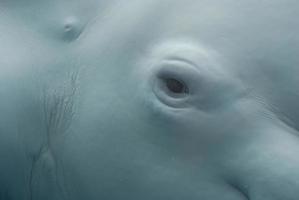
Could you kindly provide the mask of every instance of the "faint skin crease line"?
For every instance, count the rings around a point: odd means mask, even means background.
[[[76,41],[80,41],[81,38],[84,38],[85,34],[86,36],[86,31],[89,31],[87,30],[99,20],[106,17],[107,15],[107,11],[111,10],[111,8],[107,7],[109,8],[105,8],[105,11],[100,12],[96,12],[98,13],[88,21],[82,28],[82,30],[76,39]],[[104,13],[103,17],[101,14],[103,14]]]
[[[243,196],[246,200],[250,200],[248,193],[248,191],[244,191],[244,189],[243,189],[239,186],[237,184],[233,183],[230,182],[229,185],[235,190]]]
[[[69,127],[72,119],[71,119],[74,115],[74,97],[76,93],[77,88],[77,84],[78,72],[74,72],[71,76],[70,82],[65,84],[61,94],[56,90],[54,90],[52,95],[49,94],[49,90],[47,88],[43,88],[43,108],[45,124],[45,140],[43,141],[41,146],[36,154],[32,156],[31,161],[31,165],[29,171],[29,199],[32,200],[34,199],[34,176],[37,165],[43,162],[42,156],[47,152],[53,160],[55,169],[55,173],[54,177],[55,183],[61,193],[62,199],[69,199],[69,195],[64,182],[60,183],[58,175],[59,166],[58,165],[62,163],[55,155],[53,151],[53,137],[57,137],[59,133],[63,134]],[[64,173],[62,170],[62,177],[64,177]],[[63,168],[63,166],[60,167]]]

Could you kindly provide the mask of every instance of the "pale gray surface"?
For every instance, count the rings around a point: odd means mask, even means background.
[[[184,200],[239,200],[243,199],[262,200],[297,200],[299,196],[299,81],[299,2],[295,0],[253,0],[249,1],[233,0],[118,0],[76,0],[72,1],[54,0],[0,0],[0,200]],[[173,96],[166,88],[159,76],[179,79],[189,86],[189,93],[182,96]]]

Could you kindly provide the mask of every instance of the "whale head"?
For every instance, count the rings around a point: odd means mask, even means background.
[[[239,2],[234,0],[214,1],[209,0],[191,1],[108,1],[96,0],[68,2],[58,1],[30,1],[25,5],[18,1],[3,1],[3,16],[0,20],[0,53],[0,93],[1,99],[0,112],[0,199],[99,199],[108,200],[129,199],[133,200],[172,199],[234,200],[245,199],[297,199],[299,183],[299,139],[299,101],[298,33],[297,16],[299,4],[291,0],[284,0]]]

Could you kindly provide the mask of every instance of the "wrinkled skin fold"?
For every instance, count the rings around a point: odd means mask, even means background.
[[[118,200],[122,199],[139,200],[167,199],[176,200],[186,199],[191,200],[297,200],[299,195],[299,33],[298,22],[299,4],[296,0],[249,1],[225,0],[221,1],[211,0],[147,0],[139,1],[77,0],[73,1],[55,0],[51,1],[39,0],[0,0],[0,200]]]

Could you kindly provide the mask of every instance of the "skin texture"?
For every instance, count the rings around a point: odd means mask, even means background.
[[[221,1],[207,0],[194,1],[190,0],[108,1],[99,0],[73,1],[1,0],[0,5],[0,166],[0,200],[62,200],[99,199],[108,200],[131,199],[212,200],[216,199],[231,200],[296,200],[299,195],[299,97],[298,24],[299,2],[294,0],[250,1],[225,0]],[[177,95],[168,90],[165,81],[169,77],[182,82],[188,89],[188,93]]]

